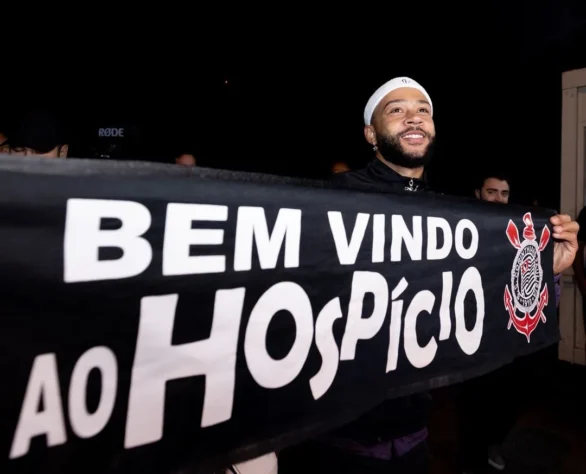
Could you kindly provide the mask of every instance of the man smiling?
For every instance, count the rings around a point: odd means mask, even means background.
[[[408,77],[400,77],[391,80],[379,88],[368,101],[364,111],[364,136],[373,147],[375,158],[364,169],[336,174],[333,178],[335,182],[355,187],[382,191],[398,191],[421,192],[430,190],[424,178],[424,170],[433,155],[435,140],[435,130],[432,101],[429,95],[421,85]],[[427,472],[427,421],[431,398],[426,392],[385,402],[353,423],[325,437],[313,461],[318,464],[313,472],[376,473],[381,472],[419,474]]]
[[[431,98],[421,85],[408,77],[400,77],[391,80],[382,86],[371,96],[364,110],[364,134],[366,139],[373,147],[376,158],[366,167],[360,170],[339,174],[334,178],[338,182],[353,185],[365,185],[369,187],[383,185],[388,190],[422,191],[430,189],[423,178],[425,166],[430,162],[435,146],[435,127],[433,119],[433,108]]]
[[[364,111],[364,134],[367,141],[373,148],[376,157],[363,169],[337,174],[333,178],[335,182],[355,188],[387,192],[405,191],[412,192],[430,191],[423,172],[433,156],[436,135],[433,117],[433,106],[430,96],[420,84],[407,77],[399,77],[391,80],[379,88],[368,101]],[[419,393],[412,396],[386,401],[354,422],[325,437],[313,457],[313,472],[336,472],[349,474],[386,473],[400,473],[419,474],[428,472],[426,443],[427,437],[427,421],[431,398],[429,394]],[[555,215],[551,220],[555,242],[553,269],[555,274],[559,274],[572,264],[578,247],[577,240],[578,224],[566,215]]]

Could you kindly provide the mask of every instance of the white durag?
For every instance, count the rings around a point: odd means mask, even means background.
[[[386,95],[395,90],[401,88],[413,88],[422,92],[430,104],[432,117],[433,115],[433,106],[430,97],[424,88],[414,80],[407,77],[398,77],[389,81],[377,89],[368,101],[364,111],[364,121],[365,125],[370,125],[373,113],[378,104],[383,100]]]

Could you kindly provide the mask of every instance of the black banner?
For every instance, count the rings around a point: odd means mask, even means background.
[[[254,457],[297,442],[349,421],[383,400],[457,382],[486,372],[558,341],[552,269],[553,243],[548,225],[552,212],[433,195],[368,193],[281,178],[147,164],[76,160],[58,161],[17,158],[0,161],[0,286],[2,389],[0,393],[2,472],[80,473],[117,472],[165,473],[189,467],[203,468]]]

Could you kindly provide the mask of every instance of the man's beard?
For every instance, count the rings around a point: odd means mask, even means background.
[[[400,132],[400,134],[393,136],[377,133],[377,149],[385,160],[397,166],[405,168],[413,169],[427,166],[431,159],[434,151],[435,143],[435,138],[428,133],[418,128],[414,128]],[[429,142],[423,154],[419,153],[415,154],[406,152],[402,147],[400,141],[400,136],[409,131],[417,131],[424,134],[428,139]]]

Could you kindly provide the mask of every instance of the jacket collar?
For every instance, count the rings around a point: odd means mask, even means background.
[[[425,172],[423,178],[423,179],[404,177],[386,165],[380,160],[378,158],[374,158],[367,166],[369,174],[371,174],[376,181],[386,182],[395,186],[399,186],[404,187],[405,191],[419,191],[428,190],[429,186],[425,178]]]

